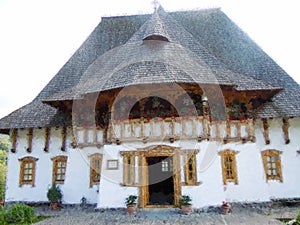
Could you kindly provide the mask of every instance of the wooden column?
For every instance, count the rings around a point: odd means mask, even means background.
[[[14,153],[16,152],[17,141],[18,129],[12,129],[11,134],[11,139],[12,145],[11,152]]]
[[[249,139],[251,142],[255,142],[254,129],[254,124],[253,119],[249,119],[248,122],[248,131],[249,131],[248,135]]]
[[[171,119],[171,138],[174,138],[175,140],[176,132],[176,126],[175,119],[173,116]]]
[[[148,180],[147,182],[148,174],[148,169],[146,159],[143,154],[139,154],[138,158],[139,166],[139,203],[139,207],[143,208],[147,205],[149,200],[148,192]]]
[[[64,125],[61,129],[61,151],[65,151],[66,149],[66,143],[67,129]]]
[[[144,118],[142,117],[140,118],[141,130],[141,137],[143,141],[145,137],[145,129]]]
[[[27,137],[28,147],[27,148],[27,152],[30,153],[32,152],[32,146],[33,132],[33,128],[29,128],[28,130]]]
[[[74,149],[75,148],[78,146],[77,140],[78,140],[77,132],[77,128],[75,125],[72,130],[72,141],[71,145]]]
[[[265,118],[262,119],[263,123],[263,127],[264,131],[263,135],[264,135],[265,142],[267,145],[270,144],[269,133],[269,127],[268,120]]]
[[[175,151],[175,153],[173,157],[173,168],[174,178],[173,179],[174,183],[174,205],[178,207],[179,205],[179,200],[182,196],[181,187],[181,172],[180,167],[181,169],[180,160],[180,155],[179,151]]]
[[[49,152],[49,148],[50,138],[50,134],[51,128],[47,127],[45,129],[45,141],[44,152]]]
[[[110,110],[109,115],[110,113],[109,120],[109,125],[107,133],[108,137],[107,136],[108,143],[111,143],[116,141],[113,125],[114,125],[114,103],[113,105],[115,98],[115,97],[111,99],[110,104]]]
[[[237,134],[238,140],[241,140],[241,122],[240,121],[238,122],[236,128],[237,126]]]
[[[226,139],[230,138],[231,136],[231,125],[230,120],[227,120],[226,123]]]
[[[284,136],[285,142],[285,144],[289,144],[290,142],[289,136],[289,132],[288,130],[290,126],[288,118],[284,118],[282,119],[283,123],[282,128]]]

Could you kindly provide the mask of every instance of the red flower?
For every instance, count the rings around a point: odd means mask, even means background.
[[[227,207],[228,205],[229,207],[229,203],[226,201],[224,201],[223,200],[222,205]]]

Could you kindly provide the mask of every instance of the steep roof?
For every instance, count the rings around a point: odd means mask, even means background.
[[[273,102],[267,104],[265,108],[261,107],[257,113],[257,117],[300,116],[299,100],[295,99],[291,93],[295,95],[300,95],[300,86],[265,53],[238,27],[219,9],[212,9],[192,11],[166,13],[161,7],[152,15],[143,15],[112,17],[104,17],[99,24],[87,39],[69,60],[31,103],[17,110],[0,120],[0,130],[5,130],[13,128],[40,127],[65,124],[70,122],[70,118],[58,110],[42,102],[62,100],[71,100],[89,92],[107,90],[132,84],[162,82],[189,82],[226,85],[233,86],[238,90],[279,90],[283,87],[283,91],[273,98]],[[159,41],[151,41],[151,36],[164,38]]]

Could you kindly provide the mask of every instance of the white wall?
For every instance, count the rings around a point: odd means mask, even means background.
[[[300,156],[297,152],[300,148],[300,140],[299,136],[300,122],[299,118],[290,119],[290,143],[286,144],[283,136],[281,119],[274,119],[270,121],[270,144],[266,145],[264,141],[262,123],[259,119],[255,121],[255,129],[256,143],[248,142],[244,144],[240,142],[226,144],[214,142],[181,141],[169,142],[154,142],[145,144],[140,142],[106,145],[99,149],[95,147],[86,147],[82,149],[73,149],[70,145],[71,138],[69,135],[66,145],[66,152],[61,152],[61,129],[52,128],[48,154],[44,152],[44,129],[34,129],[32,153],[27,153],[27,130],[18,130],[18,136],[17,149],[16,153],[9,153],[8,162],[7,182],[6,201],[47,201],[46,192],[52,181],[52,162],[51,158],[60,155],[68,156],[65,184],[60,185],[64,195],[63,202],[68,203],[79,203],[82,196],[86,197],[89,203],[98,203],[97,207],[124,207],[125,198],[130,194],[138,194],[138,187],[124,187],[120,185],[123,180],[123,166],[119,151],[134,150],[153,145],[159,145],[163,144],[184,149],[199,149],[200,151],[197,157],[197,173],[198,181],[202,183],[198,186],[182,186],[182,193],[191,195],[195,207],[221,204],[223,200],[232,201],[243,201],[254,202],[267,201],[272,198],[300,197],[300,181],[298,173],[300,166]],[[266,181],[261,154],[261,150],[274,149],[282,151],[281,157],[283,182],[275,181]],[[230,149],[238,152],[236,156],[238,180],[238,185],[231,183],[223,185],[221,161],[221,157],[218,152],[226,149]],[[35,188],[28,185],[19,186],[20,159],[27,156],[37,157]],[[89,160],[88,156],[97,152],[103,154],[102,172],[100,186],[89,187]],[[107,162],[110,158],[119,160],[119,168],[115,170],[107,170]]]
[[[60,185],[61,188],[64,195],[63,202],[70,203],[79,203],[81,198],[85,196],[89,203],[96,203],[98,194],[97,192],[98,188],[97,186],[90,188],[89,185],[89,161],[88,156],[96,152],[102,153],[103,150],[95,148],[73,149],[70,144],[71,137],[68,135],[65,152],[61,151],[61,128],[52,128],[48,154],[44,150],[44,144],[45,140],[44,135],[44,129],[34,129],[32,150],[31,154],[26,152],[27,146],[27,130],[18,130],[18,137],[16,153],[9,153],[8,160],[8,166],[6,188],[6,201],[48,201],[46,195],[48,189],[51,185],[52,181],[52,176],[53,162],[50,158],[60,155],[68,156],[65,183]],[[19,187],[20,159],[27,156],[38,158],[36,163],[35,186],[27,185],[23,185]],[[67,134],[71,134],[69,130]]]

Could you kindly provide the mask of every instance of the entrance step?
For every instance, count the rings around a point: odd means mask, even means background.
[[[144,209],[139,209],[137,216],[139,218],[154,220],[166,220],[166,221],[172,218],[174,219],[174,217],[179,218],[181,217],[181,214],[179,213],[179,209],[171,208],[142,208]]]

